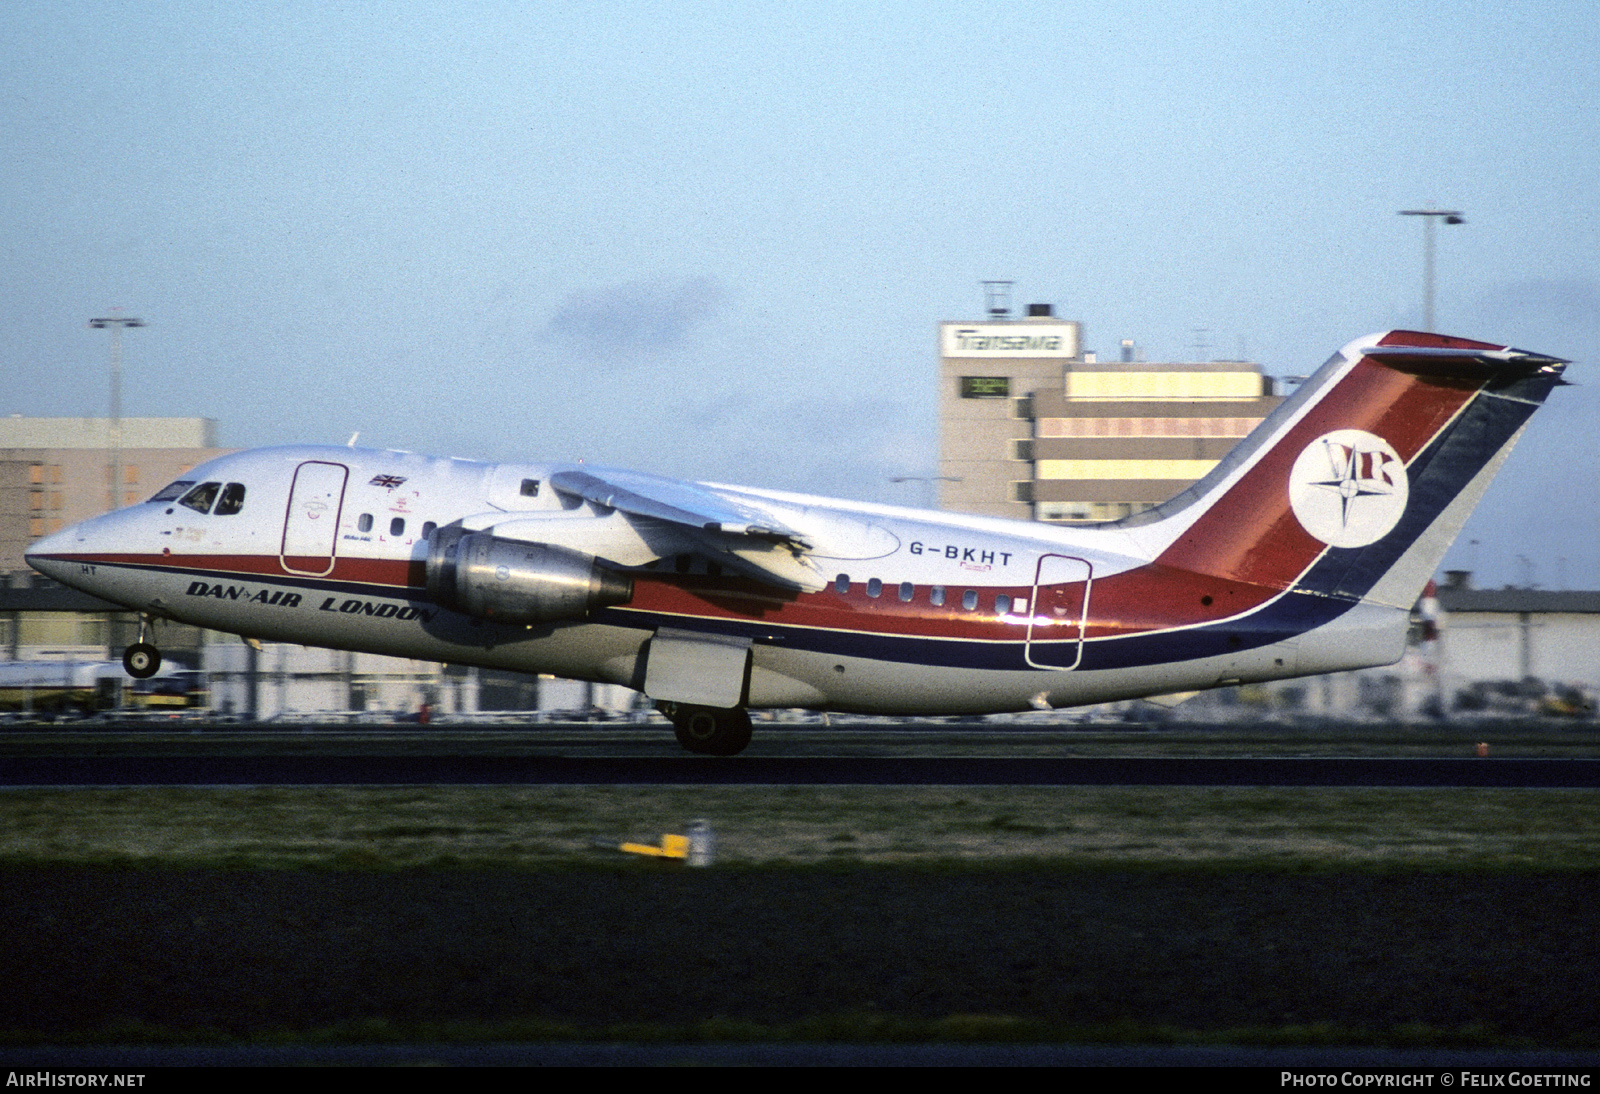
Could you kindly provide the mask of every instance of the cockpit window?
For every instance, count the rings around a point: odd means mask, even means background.
[[[203,514],[208,513],[221,487],[221,483],[213,482],[207,482],[195,487],[181,498],[180,504]]]
[[[170,484],[150,498],[150,502],[166,502],[171,501],[179,497],[194,484],[194,480],[180,480]]]
[[[240,483],[227,483],[223,489],[214,514],[220,516],[233,515],[239,512],[242,507],[245,496],[245,486]]]

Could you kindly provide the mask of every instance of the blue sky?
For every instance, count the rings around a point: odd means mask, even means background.
[[[1421,322],[1421,227],[1396,211],[1432,203],[1466,211],[1467,224],[1439,230],[1438,327],[1578,360],[1450,557],[1490,580],[1600,588],[1600,401],[1600,23],[1589,4],[1167,3],[1114,4],[310,3],[21,3],[0,23],[0,309],[0,413],[104,414],[106,338],[83,323],[116,305],[152,324],[127,336],[125,413],[215,416],[229,445],[346,440],[471,456],[568,458],[881,500],[916,502],[921,492],[889,476],[928,471],[936,457],[935,323],[979,314],[982,279],[1014,279],[1017,303],[1051,301],[1104,354],[1133,337],[1151,360],[1191,357],[1200,328],[1213,356],[1249,355],[1277,375],[1306,373],[1352,336]]]

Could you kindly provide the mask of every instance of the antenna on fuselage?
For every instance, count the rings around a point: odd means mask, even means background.
[[[354,448],[357,440],[359,437],[359,430],[353,433],[347,444],[347,448]]]

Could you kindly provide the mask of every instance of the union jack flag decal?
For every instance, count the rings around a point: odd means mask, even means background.
[[[374,476],[370,481],[368,485],[384,487],[388,488],[392,490],[402,484],[406,481],[406,477],[393,475],[382,474]]]

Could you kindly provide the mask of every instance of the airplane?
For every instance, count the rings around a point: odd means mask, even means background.
[[[1331,357],[1206,476],[1169,501],[1119,521],[1064,526],[856,502],[567,463],[498,463],[332,446],[272,447],[212,459],[141,503],[76,524],[31,545],[26,561],[49,577],[141,613],[138,639],[123,654],[130,675],[148,677],[161,663],[148,628],[169,619],[242,636],[625,685],[642,692],[672,721],[678,742],[691,753],[732,756],[751,741],[750,709],[791,708],[886,715],[973,715],[1081,705],[1391,664],[1403,656],[1412,605],[1536,410],[1562,378],[1566,360],[1489,343],[1399,329],[1355,340]]]

